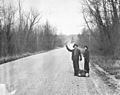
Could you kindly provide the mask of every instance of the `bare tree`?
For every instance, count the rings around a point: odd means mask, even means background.
[[[96,40],[97,40],[101,47],[102,52],[105,54],[110,54],[114,55],[115,51],[115,49],[118,45],[117,41],[119,41],[120,40],[119,37],[120,36],[119,33],[120,20],[118,19],[120,18],[119,11],[120,10],[119,5],[119,0],[85,0],[85,5],[83,13],[84,13],[84,18],[88,27],[90,31],[92,36],[94,36]],[[97,28],[100,35],[99,40],[94,34],[94,32],[92,28],[90,27],[91,25],[95,27],[93,28]]]
[[[39,23],[41,19],[41,16],[39,12],[33,9],[27,12],[24,12],[22,8],[23,8],[21,0],[18,0],[18,9],[14,4],[10,4],[3,1],[5,0],[2,0],[0,4],[1,5],[0,8],[0,57],[3,56],[9,56],[18,54],[22,54],[28,52],[36,52],[42,50],[47,50],[55,48],[55,47],[59,45],[55,43],[59,42],[60,44],[61,39],[59,39],[57,34],[56,33],[56,28],[51,26],[48,22],[44,25],[42,25]]]

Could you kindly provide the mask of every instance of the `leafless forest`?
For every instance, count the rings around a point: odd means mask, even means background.
[[[1,0],[0,2],[0,88],[2,83],[3,85],[4,83],[6,91],[11,93],[15,91],[16,95],[120,95],[120,0],[80,0],[82,7],[82,12],[85,23],[85,27],[82,30],[82,34],[74,34],[69,36],[62,34],[58,34],[57,27],[50,24],[48,19],[45,23],[41,23],[42,15],[38,10],[32,8],[28,11],[25,11],[21,0],[17,0],[16,4],[5,2],[8,0]],[[64,46],[65,46],[67,42],[76,43],[83,48],[85,44],[88,46],[90,53],[90,77],[86,78],[77,77],[73,76],[73,71],[72,62],[70,58],[71,55],[69,54]],[[24,58],[18,59],[26,56],[30,54],[31,56]],[[80,64],[84,63],[84,57],[80,63]],[[13,61],[11,58],[16,59],[20,60]],[[7,64],[1,64],[2,63],[7,62]],[[6,95],[12,95],[10,94],[3,94]],[[9,62],[10,59],[13,62]]]
[[[87,29],[85,28],[82,30],[84,31],[82,35],[78,35],[79,39],[80,37],[81,44],[86,43],[84,44],[88,44],[91,49],[94,53],[97,52],[97,54],[106,55],[110,55],[118,57],[120,52],[120,43],[119,45],[120,37],[120,1],[118,0],[85,0],[81,3],[83,3],[83,16],[88,28]]]
[[[18,1],[17,4],[18,7],[17,7],[12,4],[6,3],[6,1],[5,0],[1,0],[0,7],[0,56],[2,57],[9,56],[18,55],[29,52],[30,53],[39,52],[37,51],[45,50],[49,50],[59,46],[62,46],[62,41],[58,35],[56,33],[56,29],[55,27],[50,25],[49,22],[47,22],[43,25],[44,24],[40,24],[41,20],[42,17],[40,13],[34,9],[30,8],[32,9],[28,12],[24,12],[22,8],[23,7],[22,4],[21,0],[16,0]]]
[[[112,88],[117,89],[117,86],[115,85],[119,84],[120,74],[120,0],[85,0],[82,2],[83,6],[83,16],[86,23],[87,28],[85,28],[83,29],[83,33],[78,35],[78,43],[82,46],[86,45],[87,44],[91,53],[91,63],[96,64],[102,68],[108,74],[110,74],[110,76],[106,75],[106,74],[101,72],[97,72],[108,85]],[[114,94],[117,95],[119,94]],[[111,78],[112,77],[114,78]],[[114,83],[115,82],[117,83]]]
[[[63,39],[61,39],[61,35],[57,35],[56,30],[57,32],[57,27],[51,26],[48,21],[43,25],[44,24],[40,24],[41,20],[42,17],[40,13],[34,9],[32,9],[28,12],[24,12],[22,8],[22,1],[18,0],[17,5],[19,6],[17,7],[11,4],[6,3],[4,0],[1,0],[0,9],[0,56],[6,56],[20,54],[28,52],[35,52],[43,50],[48,50],[59,46],[63,46]],[[88,44],[92,52],[95,53],[102,55],[111,55],[117,57],[119,56],[119,49],[120,43],[119,45],[120,35],[119,31],[120,21],[120,1],[118,0],[86,0],[82,2],[83,4],[83,16],[87,26],[88,27],[83,29],[83,33],[77,36],[79,38],[78,42],[80,45],[84,45]]]

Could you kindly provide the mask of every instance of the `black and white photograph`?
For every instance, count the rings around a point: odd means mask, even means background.
[[[0,0],[0,95],[120,95],[120,0]]]

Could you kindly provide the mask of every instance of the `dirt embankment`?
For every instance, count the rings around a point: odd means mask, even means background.
[[[95,72],[99,75],[104,82],[106,85],[107,83],[107,86],[111,89],[112,93],[115,93],[112,95],[119,95],[120,93],[120,81],[119,83],[120,77],[120,60],[118,60],[110,58],[106,58],[102,56],[92,56],[91,59],[92,66],[95,68]]]

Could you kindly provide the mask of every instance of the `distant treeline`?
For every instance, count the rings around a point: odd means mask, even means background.
[[[1,6],[0,9],[0,57],[7,56],[22,54],[28,52],[32,53],[35,52],[43,50],[48,50],[53,49],[53,48],[62,46],[62,41],[58,35],[56,34],[56,30],[57,31],[55,27],[53,27],[47,22],[43,25],[40,24],[41,19],[41,15],[36,11],[32,9],[28,12],[26,13],[22,11],[22,8],[20,0],[18,0],[18,8],[10,4],[4,4],[6,3],[1,1],[0,6]]]

